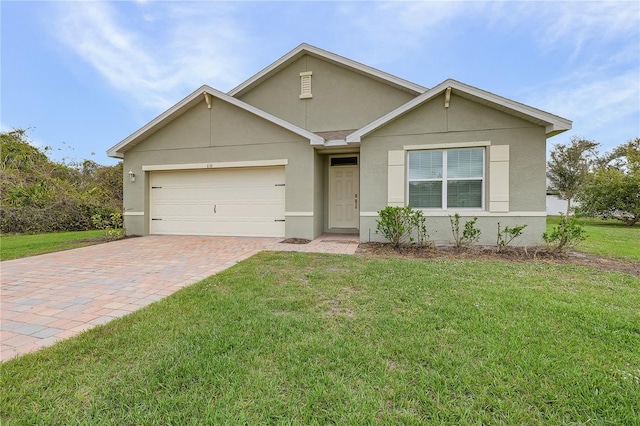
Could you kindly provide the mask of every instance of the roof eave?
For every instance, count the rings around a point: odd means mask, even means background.
[[[547,138],[563,132],[572,128],[572,121],[526,105],[465,84],[452,79],[448,79],[419,96],[413,99],[371,123],[354,132],[346,137],[346,142],[360,142],[363,137],[381,127],[407,113],[444,92],[447,88],[451,88],[473,96],[482,99],[487,102],[502,106],[507,109],[527,116],[533,119],[543,122],[545,126],[545,134]]]
[[[305,54],[323,58],[340,65],[351,69],[361,73],[370,75],[379,80],[384,81],[397,87],[417,95],[421,94],[428,90],[427,88],[363,64],[305,43],[302,43],[276,61],[231,90],[227,94],[234,97],[241,95],[256,85],[263,79],[269,76],[282,66],[297,59]]]
[[[114,158],[124,158],[124,153],[143,139],[161,128],[171,119],[180,114],[181,110],[188,108],[192,103],[201,102],[197,98],[205,93],[252,113],[270,122],[308,139],[311,145],[324,145],[325,139],[318,135],[308,131],[259,109],[242,101],[232,97],[209,86],[203,85],[173,106],[158,116],[129,136],[108,150],[107,155]]]

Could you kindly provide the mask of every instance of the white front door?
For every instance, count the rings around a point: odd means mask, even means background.
[[[330,166],[329,170],[329,228],[359,228],[359,210],[360,206],[359,193],[359,165],[340,165],[338,166]]]

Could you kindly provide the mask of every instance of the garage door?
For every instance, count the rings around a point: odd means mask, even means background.
[[[150,234],[189,235],[244,236],[284,237],[285,189],[284,185],[285,179],[284,167],[262,167],[258,168],[210,169],[191,171],[160,171],[150,173]]]

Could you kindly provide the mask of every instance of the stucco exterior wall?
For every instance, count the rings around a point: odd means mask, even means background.
[[[149,230],[148,177],[150,172],[143,172],[143,166],[175,164],[179,165],[242,161],[273,160],[288,160],[285,170],[285,212],[305,212],[310,214],[286,217],[285,230],[287,237],[312,238],[316,236],[317,220],[322,221],[311,214],[314,210],[314,172],[317,162],[314,150],[310,145],[309,140],[223,101],[215,100],[209,110],[204,100],[127,152],[124,159],[124,171],[134,171],[137,180],[132,183],[125,177],[124,191],[125,228],[128,235],[146,235]]]
[[[315,220],[314,225],[314,238],[322,234],[324,230],[324,224],[327,212],[324,194],[326,191],[323,190],[324,186],[324,180],[327,173],[327,165],[325,156],[316,151],[314,158],[315,163],[314,168],[314,216]]]
[[[489,213],[488,205],[490,165],[485,152],[485,208],[481,211],[458,212],[468,217],[478,216],[478,225],[482,232],[481,244],[495,244],[498,222],[504,225],[529,224],[520,243],[527,244],[538,244],[544,231],[546,201],[545,196],[545,148],[546,144],[545,129],[540,126],[461,97],[452,94],[449,108],[444,108],[444,94],[421,106],[365,137],[361,143],[361,240],[383,240],[376,233],[376,213],[387,205],[388,154],[389,150],[403,150],[404,146],[473,142],[485,141],[493,145],[509,145],[509,213]],[[450,242],[451,233],[448,215],[456,211],[443,211],[425,210],[430,234],[435,241]]]
[[[410,100],[414,95],[355,72],[309,55],[305,55],[258,86],[240,97],[241,100],[301,127],[313,132],[340,130],[354,130],[360,128]],[[300,73],[312,71],[312,99],[300,99]]]

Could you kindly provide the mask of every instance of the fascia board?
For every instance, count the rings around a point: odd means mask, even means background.
[[[354,69],[362,73],[371,75],[380,80],[382,80],[410,91],[421,94],[428,90],[427,88],[360,63],[305,43],[303,43],[273,63],[228,92],[228,95],[235,96],[241,93],[246,89],[264,77],[270,74],[283,65],[294,59],[306,54],[326,59],[345,67]]]
[[[324,138],[270,114],[246,103],[230,96],[207,85],[203,85],[179,102],[170,108],[129,136],[108,150],[106,155],[116,158],[124,158],[124,153],[123,149],[155,128],[164,121],[179,113],[181,109],[187,106],[198,97],[205,93],[229,103],[301,136],[309,140],[311,145],[323,145],[325,141]]]
[[[119,158],[123,158],[124,154],[123,149],[136,140],[155,128],[158,125],[180,111],[184,107],[188,105],[192,101],[210,88],[205,85],[199,88],[171,107],[152,120],[123,140],[108,150],[107,155],[111,157]]]
[[[270,114],[262,110],[217,90],[210,88],[208,88],[214,92],[208,92],[218,98],[254,114],[262,118],[288,130],[301,136],[302,136],[310,141],[311,145],[323,145],[325,141],[322,137],[316,134]]]
[[[304,49],[307,46],[303,43],[277,60],[242,83],[231,90],[227,94],[233,97],[257,81],[269,74],[282,65],[286,63],[301,53]]]
[[[563,131],[571,129],[572,125],[572,121],[520,103],[465,84],[452,79],[448,79],[419,96],[351,134],[346,137],[346,142],[360,142],[362,137],[428,101],[441,93],[449,87],[487,101],[547,123],[545,127],[545,131],[548,137],[552,136]]]
[[[439,93],[436,87],[411,100],[392,111],[388,113],[351,134],[347,135],[345,139],[347,143],[360,143],[362,137],[402,115],[410,111],[433,97]]]
[[[454,80],[448,80],[440,84],[442,85],[465,92],[469,94],[528,116],[541,121],[548,123],[545,128],[547,133],[569,130],[572,128],[572,121],[530,106],[494,94]]]

